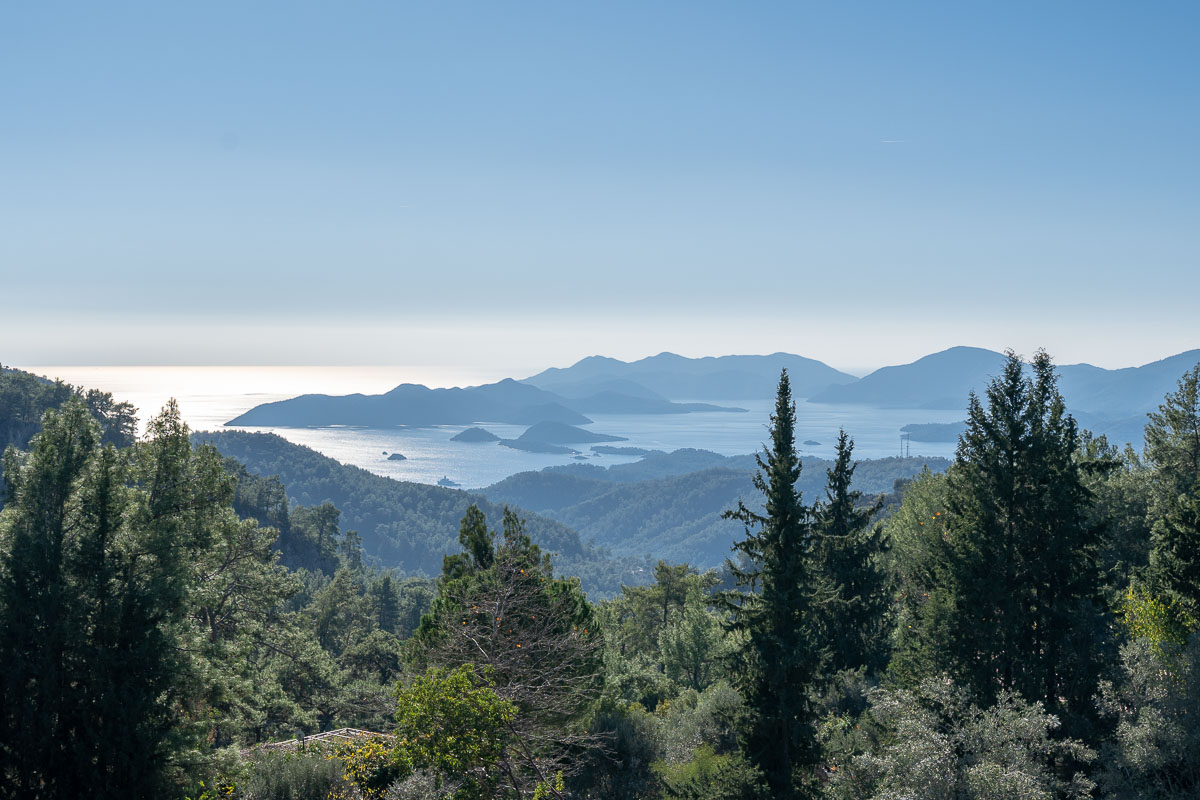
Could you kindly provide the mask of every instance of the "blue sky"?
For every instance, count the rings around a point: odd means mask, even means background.
[[[566,363],[595,352],[631,358],[669,349],[692,355],[790,350],[854,370],[904,361],[954,344],[1047,349],[1059,359],[1123,367],[1200,345],[1200,158],[1200,4],[1150,3],[626,3],[6,3],[0,13],[0,362],[37,363],[511,363],[514,370]]]

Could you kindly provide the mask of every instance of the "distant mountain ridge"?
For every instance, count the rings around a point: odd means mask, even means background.
[[[982,393],[991,379],[1000,373],[1006,360],[1003,354],[975,347],[955,347],[922,358],[908,364],[880,368],[854,383],[831,387],[809,398],[811,402],[856,404],[895,408],[965,409],[968,392]],[[1166,394],[1174,390],[1180,377],[1200,360],[1200,348],[1137,367],[1110,370],[1087,364],[1058,365],[1059,385],[1071,413],[1097,428],[1118,423],[1126,427],[1137,418],[1144,424],[1144,414],[1157,408]]]
[[[694,358],[665,353],[631,362],[591,355],[567,368],[551,368],[521,381],[510,379],[481,386],[440,390],[406,383],[383,395],[307,395],[256,407],[226,424],[252,426],[311,427],[337,425],[371,427],[447,425],[491,422],[530,425],[546,421],[578,426],[591,421],[587,414],[669,414],[744,410],[675,400],[746,398],[761,400],[773,397],[781,368],[788,368],[794,396],[817,403],[862,405],[867,407],[965,410],[969,392],[981,393],[1003,367],[1005,355],[983,348],[959,346],[928,355],[910,363],[881,368],[859,379],[812,359],[785,353]],[[1087,364],[1061,365],[1057,369],[1068,408],[1084,426],[1122,441],[1135,439],[1147,412],[1153,411],[1186,371],[1200,361],[1200,348],[1140,366],[1110,370]]]
[[[511,379],[505,379],[497,383],[465,388],[433,389],[417,384],[403,384],[384,394],[335,396],[311,394],[257,406],[225,424],[251,426],[316,427],[341,425],[370,427],[413,426],[468,424],[483,420],[502,423],[523,424],[551,421],[575,425],[592,422],[585,415],[562,406],[560,397]]]
[[[965,409],[970,391],[981,391],[990,379],[1001,371],[1005,362],[1004,354],[976,347],[954,347],[943,351],[928,355],[908,364],[880,368],[853,383],[830,387],[808,399],[812,402],[856,404],[884,407],[923,409]]]
[[[341,426],[370,427],[465,425],[481,422],[533,425],[544,422],[577,425],[593,422],[584,412],[615,414],[674,414],[708,411],[744,412],[745,409],[694,403],[674,403],[634,386],[634,394],[624,394],[609,388],[579,397],[568,398],[510,378],[495,383],[463,388],[432,389],[418,384],[403,384],[384,394],[376,395],[355,394],[342,396],[311,394],[259,405],[226,423],[230,426],[315,427]]]
[[[597,355],[585,358],[566,368],[551,368],[525,379],[524,383],[561,394],[598,391],[615,381],[631,382],[651,392],[673,400],[715,400],[760,399],[773,397],[781,369],[788,368],[794,396],[805,397],[833,385],[851,383],[858,378],[839,371],[817,360],[781,352],[768,355],[731,355],[716,357],[690,358],[667,352],[630,362]]]
[[[1061,389],[1069,407],[1111,418],[1155,410],[1163,401],[1166,394],[1175,390],[1184,373],[1200,362],[1200,349],[1192,349],[1142,366],[1108,370],[1087,364],[1067,365],[1059,368]]]

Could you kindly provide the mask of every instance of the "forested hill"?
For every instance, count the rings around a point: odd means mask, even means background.
[[[331,501],[341,512],[341,528],[359,531],[365,553],[387,567],[394,567],[407,574],[437,575],[441,570],[443,555],[459,551],[459,524],[469,504],[476,503],[490,521],[503,517],[503,507],[459,490],[393,480],[335,460],[272,434],[231,431],[193,433],[193,441],[213,444],[226,457],[233,458],[260,476],[277,476],[286,487],[290,501],[312,506]],[[579,534],[561,523],[519,510],[531,538],[555,556],[555,568],[562,574],[579,576],[586,590],[604,596],[619,590],[621,583],[635,584],[644,581],[644,564],[634,559],[615,560],[607,553],[581,541]]]
[[[125,447],[132,442],[136,428],[135,409],[130,403],[116,402],[110,393],[76,387],[58,380],[52,380],[20,370],[0,365],[0,451],[11,444],[23,450],[40,429],[42,416],[47,410],[59,408],[69,398],[77,396],[84,400],[88,410],[101,426],[103,442]]]
[[[230,421],[227,425],[299,427],[341,425],[376,427],[472,424],[479,421],[531,425],[546,422],[576,425],[591,423],[585,412],[616,414],[678,414],[706,411],[741,412],[745,409],[694,403],[674,403],[635,387],[632,395],[605,388],[580,396],[569,398],[508,378],[495,383],[463,388],[431,388],[415,384],[403,384],[384,394],[334,396],[311,394],[259,405]]]
[[[703,569],[720,566],[729,554],[731,545],[742,533],[742,524],[721,518],[724,511],[735,508],[740,499],[752,506],[758,503],[751,478],[755,465],[753,455],[727,457],[705,450],[683,449],[669,453],[653,452],[638,462],[605,468],[586,464],[551,467],[541,471],[519,473],[479,491],[495,503],[507,503],[527,508],[563,523],[616,554],[690,563]],[[913,477],[925,467],[937,474],[950,465],[944,458],[892,458],[859,461],[853,487],[869,496],[893,491],[896,481]],[[808,503],[822,498],[831,461],[805,457],[798,487]]]
[[[758,468],[754,454],[727,456],[703,449],[683,448],[670,452],[652,451],[636,462],[602,467],[590,464],[570,464],[547,467],[539,473],[522,473],[548,475],[554,473],[563,473],[605,482],[628,483],[682,475],[712,469],[723,469],[750,474]],[[858,460],[854,480],[854,489],[868,495],[892,491],[895,480],[911,477],[926,467],[937,474],[948,468],[950,461],[942,457],[912,456],[907,458],[895,457]],[[798,487],[806,493],[823,489],[827,469],[833,465],[832,461],[815,457],[802,457],[802,472]],[[537,510],[537,506],[521,503],[525,507]]]
[[[509,379],[477,387],[433,389],[418,384],[403,384],[384,394],[335,396],[310,394],[257,406],[227,423],[231,425],[304,427],[309,426],[350,425],[379,427],[406,425],[470,424],[479,420],[517,424],[531,424],[543,421],[553,421],[571,424],[585,424],[592,421],[585,416],[562,406],[558,396]]]

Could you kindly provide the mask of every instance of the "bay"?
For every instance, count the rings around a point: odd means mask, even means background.
[[[307,393],[340,394],[385,392],[404,381],[432,386],[473,385],[507,377],[490,372],[422,366],[384,367],[60,366],[22,366],[30,371],[91,388],[99,388],[137,405],[142,422],[175,397],[183,417],[194,430],[228,430],[224,423],[256,405]],[[238,428],[275,433],[330,457],[392,478],[431,484],[445,477],[468,489],[484,487],[518,472],[571,463],[588,463],[603,466],[636,461],[637,457],[594,454],[587,445],[576,446],[585,457],[528,453],[488,443],[459,443],[450,440],[466,426],[438,426],[422,428]],[[594,415],[589,430],[626,437],[628,441],[614,444],[667,451],[689,447],[709,450],[730,456],[757,451],[765,440],[772,398],[755,401],[736,399],[711,402],[748,408],[747,413],[711,412],[673,415]],[[964,418],[965,410],[894,409],[809,403],[800,398],[798,405],[797,442],[816,441],[815,445],[799,445],[803,454],[831,458],[839,429],[844,427],[855,441],[858,459],[900,455],[900,427],[908,423],[953,422]],[[954,443],[912,443],[911,455],[952,457]],[[517,438],[525,427],[479,420],[479,424],[502,438]],[[406,456],[404,461],[387,460],[393,452]]]

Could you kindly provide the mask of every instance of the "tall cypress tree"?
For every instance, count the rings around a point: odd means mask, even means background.
[[[843,429],[839,434],[835,464],[827,470],[826,498],[816,509],[816,540],[817,568],[823,584],[829,588],[830,597],[822,605],[823,633],[831,654],[830,671],[863,668],[878,669],[886,657],[885,616],[891,600],[887,591],[887,580],[880,557],[884,549],[884,534],[881,526],[872,527],[869,522],[880,505],[861,506],[862,493],[851,488],[856,465],[852,458],[854,444]]]
[[[781,373],[770,429],[771,443],[758,458],[754,484],[763,495],[765,510],[761,515],[739,502],[738,508],[725,514],[745,524],[747,537],[733,546],[742,557],[740,565],[727,562],[740,590],[725,595],[731,628],[745,637],[734,673],[752,711],[745,749],[752,762],[762,771],[776,799],[803,796],[807,768],[813,764],[816,755],[811,694],[826,656],[819,644],[814,586],[812,513],[796,488],[802,466],[794,442],[796,411],[786,370]]]

